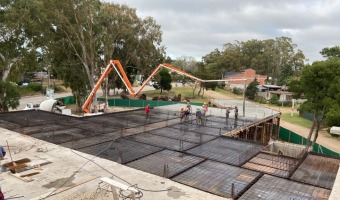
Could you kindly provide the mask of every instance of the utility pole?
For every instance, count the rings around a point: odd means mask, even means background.
[[[246,83],[247,79],[244,79],[244,85],[243,98],[243,117],[245,117],[245,99],[246,87]]]

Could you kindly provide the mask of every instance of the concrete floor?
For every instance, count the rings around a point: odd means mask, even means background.
[[[125,113],[121,113],[117,116],[113,115],[93,116],[80,121],[74,118],[61,119],[64,117],[56,115],[55,122],[50,122],[46,126],[47,116],[40,116],[35,119],[17,120],[17,123],[30,124],[25,127],[16,127],[15,123],[10,123],[0,118],[0,125],[20,131],[24,130],[28,133],[33,133],[38,130],[49,131],[55,131],[63,125],[73,134],[78,137],[77,142],[71,141],[57,145],[4,129],[0,127],[0,144],[9,143],[13,160],[27,158],[32,159],[31,163],[49,163],[41,166],[42,170],[33,169],[21,173],[40,172],[38,174],[31,176],[32,181],[26,182],[8,172],[0,174],[0,184],[6,198],[24,196],[16,199],[44,199],[47,195],[49,199],[112,199],[112,195],[99,190],[100,177],[110,177],[128,186],[137,184],[139,189],[143,194],[142,199],[224,199],[217,194],[226,197],[230,195],[231,183],[239,182],[236,193],[240,196],[264,174],[239,167],[248,159],[236,162],[224,161],[236,151],[243,155],[242,150],[246,150],[250,158],[258,153],[258,149],[254,147],[247,150],[248,146],[243,141],[228,143],[228,138],[220,138],[220,131],[218,119],[208,127],[199,127],[195,125],[188,125],[185,130],[178,124],[179,120],[174,119],[181,105],[171,105],[159,109],[173,113],[167,116],[159,113],[146,124],[143,117],[125,115]],[[66,148],[68,147],[92,154],[100,149],[112,148],[112,152],[121,147],[110,143],[122,134],[135,146],[142,145],[151,145],[150,152],[139,158],[140,155],[130,154],[132,162],[126,164],[144,171],[142,171],[119,164],[108,154],[108,160]],[[276,114],[277,112],[247,102],[246,107],[247,120],[243,118],[244,123],[248,120],[252,121]],[[177,171],[170,171],[171,179],[155,176],[161,174],[162,168],[158,166],[152,167],[152,162],[161,162],[175,162]],[[225,117],[225,109],[209,108],[209,115]],[[321,198],[329,196],[330,190],[315,187],[321,194]],[[200,139],[207,150],[192,154],[192,151],[199,150]],[[242,117],[242,106],[233,101],[227,101],[226,105],[238,105],[240,114]],[[294,197],[295,191],[291,187],[291,192],[285,193],[282,198]],[[254,190],[267,188],[259,184],[253,186]],[[301,183],[296,184],[309,191],[311,189]],[[0,163],[10,162],[10,158],[8,156]],[[123,127],[131,128],[123,132],[118,131]],[[5,119],[15,121],[12,117],[2,117]],[[278,178],[278,183],[284,182],[285,179]],[[196,137],[205,133],[205,137]],[[182,140],[182,147],[177,141]],[[231,152],[221,157],[227,151]],[[336,179],[335,186],[340,181]],[[25,187],[16,187],[18,184]],[[137,156],[135,162],[133,156]],[[187,162],[193,163],[187,166]],[[166,121],[161,119],[171,119]],[[160,128],[165,126],[170,128]],[[154,149],[156,145],[158,149]]]
[[[28,158],[35,162],[40,162],[47,161],[52,163],[41,166],[42,170],[31,169],[29,172],[39,172],[39,174],[32,176],[32,181],[28,182],[23,181],[11,175],[11,172],[0,173],[0,184],[3,192],[6,198],[23,196],[16,199],[43,199],[52,194],[48,199],[84,199],[92,197],[95,199],[113,199],[109,194],[104,196],[100,193],[95,194],[101,177],[113,177],[113,179],[125,184],[137,185],[143,193],[143,199],[157,200],[164,199],[193,199],[202,200],[209,199],[216,200],[224,198],[192,188],[170,180],[171,179],[164,178],[144,172],[104,159],[96,157],[90,162],[86,159],[92,159],[94,156],[86,154],[23,135],[1,128],[0,129],[1,136],[0,143],[5,145],[7,140],[11,148],[11,152],[13,160]],[[1,163],[10,162],[10,158],[6,156],[6,159],[1,161]],[[37,152],[38,148],[44,149],[44,152]],[[57,194],[51,193],[56,192]]]

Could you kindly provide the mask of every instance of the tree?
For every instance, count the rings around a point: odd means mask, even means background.
[[[318,61],[309,66],[304,68],[301,75],[300,79],[298,83],[299,87],[297,93],[301,93],[303,90],[303,94],[307,101],[302,104],[299,108],[303,111],[312,113],[314,117],[313,124],[310,130],[307,140],[306,146],[314,145],[317,138],[321,123],[325,118],[327,114],[332,115],[333,113],[332,108],[338,107],[339,94],[340,90],[340,60],[331,59],[326,61]],[[311,144],[311,139],[314,131],[314,138]]]
[[[340,46],[335,46],[333,47],[321,49],[323,50],[319,53],[324,57],[328,59],[334,58],[339,59],[340,59]]]
[[[285,37],[277,37],[279,38],[264,40],[250,40],[243,42],[237,41],[234,43],[228,43],[223,46],[222,52],[217,49],[203,57],[203,60],[210,72],[214,74],[215,78],[220,77],[220,74],[229,71],[239,71],[245,68],[253,68],[259,73],[272,77],[275,84],[281,76],[281,71],[285,66],[289,66],[294,70],[294,74],[301,70],[303,68],[305,56],[302,51],[296,49],[297,45],[293,43],[291,38]],[[288,74],[285,74],[285,79]]]
[[[173,61],[173,65],[180,69],[189,73],[193,73],[195,70],[196,64],[197,62],[194,57],[190,56],[182,56]]]
[[[19,102],[20,96],[18,89],[13,85],[11,83],[7,82],[0,81],[0,93],[3,94],[7,94],[3,96],[0,101],[0,112],[8,112],[10,108],[14,109],[18,107],[19,106]]]
[[[156,24],[155,20],[150,17],[143,19],[138,18],[136,14],[136,10],[124,5],[109,3],[102,3],[98,0],[62,0],[57,2],[52,0],[40,0],[44,8],[44,14],[48,20],[46,26],[51,28],[46,29],[46,34],[50,35],[51,40],[48,44],[48,49],[51,56],[54,69],[58,73],[62,73],[63,65],[73,65],[75,71],[79,71],[79,75],[85,76],[82,79],[84,84],[78,86],[76,93],[81,94],[79,91],[89,91],[93,88],[96,81],[100,75],[103,67],[107,65],[112,58],[120,60],[130,80],[132,80],[132,76],[137,73],[149,73],[156,65],[155,63],[159,64],[163,58],[164,48],[160,45],[162,33],[160,30],[160,26]],[[114,80],[109,80],[110,85],[102,84],[105,92],[105,87],[116,88],[116,80],[119,76],[108,76]],[[68,56],[60,57],[60,51],[63,55],[68,54]],[[69,81],[73,78],[68,78],[63,81]],[[70,59],[67,61],[62,59]]]
[[[159,85],[160,85],[161,95],[162,93],[162,91],[165,90],[170,91],[172,87],[171,83],[172,81],[171,76],[167,70],[166,69],[162,69],[159,74],[160,74],[161,77]]]
[[[40,24],[35,22],[40,20],[41,15],[37,11],[39,6],[36,1],[22,0],[2,0],[0,3],[0,77],[1,75],[0,81],[2,85],[0,96],[0,102],[1,106],[0,110],[6,111],[10,108],[20,105],[15,103],[18,97],[16,91],[8,82],[8,78],[15,80],[28,69],[32,69],[36,67],[39,54],[39,52],[35,50],[41,46],[41,42],[44,37],[41,34]]]
[[[245,95],[248,99],[253,100],[256,98],[258,89],[257,88],[258,84],[259,84],[256,78],[247,86],[245,93]]]

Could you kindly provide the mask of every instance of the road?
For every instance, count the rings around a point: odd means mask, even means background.
[[[20,102],[20,104],[18,108],[15,110],[23,110],[28,103],[39,104],[46,99],[46,96],[41,94],[42,95],[38,95],[22,97],[19,102]],[[68,92],[69,93],[60,93],[54,94],[54,98],[59,98],[63,97],[72,96],[72,93]],[[153,86],[150,86],[148,85],[144,87],[143,91],[154,90]],[[99,89],[96,94],[98,96],[102,96],[103,94],[102,90],[100,89]],[[140,87],[133,87],[133,88],[136,92]],[[120,90],[117,92],[121,92],[123,90]],[[13,111],[12,109],[11,111]]]

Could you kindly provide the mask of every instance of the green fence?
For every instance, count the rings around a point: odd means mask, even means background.
[[[126,107],[145,107],[148,103],[152,107],[164,106],[169,105],[178,104],[187,104],[183,102],[163,101],[141,100],[129,99],[108,99],[109,106]],[[67,96],[69,97],[65,97],[59,98],[57,99],[63,101],[65,105],[75,104],[76,102],[74,97],[72,96]],[[192,102],[189,104],[197,106],[202,106],[202,103],[198,103]],[[105,99],[103,98],[97,98],[98,101],[105,101]]]
[[[296,133],[282,127],[280,127],[279,136],[280,140],[296,144],[305,145],[307,140],[307,139],[297,134]],[[328,148],[324,147],[323,146],[316,143],[313,148],[313,151],[318,153],[333,156],[340,157],[340,154],[330,150]]]
[[[62,101],[65,105],[69,105],[77,103],[76,102],[75,97],[73,96],[70,96],[66,97],[58,98],[56,99]]]
[[[127,99],[108,99],[108,102],[109,106],[126,107],[145,107],[148,103],[152,107],[164,106],[169,105],[178,104],[187,104],[183,102],[164,101],[143,100]],[[202,103],[196,103],[192,102],[191,105],[202,106]],[[105,101],[105,99],[103,98],[99,98],[96,100],[101,101]]]

